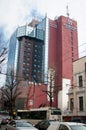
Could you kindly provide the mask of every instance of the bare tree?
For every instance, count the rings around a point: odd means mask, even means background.
[[[3,47],[1,51],[0,52],[0,65],[4,60],[5,62],[7,52],[7,48]]]
[[[20,82],[19,79],[18,81],[14,74],[14,73],[13,69],[10,73],[10,76],[9,74],[7,82],[5,86],[1,88],[2,94],[2,99],[4,100],[2,100],[4,103],[4,108],[8,110],[9,110],[11,117],[13,115],[13,111],[15,111],[15,102],[17,98],[21,93],[20,88],[19,90],[18,86]]]
[[[52,107],[53,99],[54,99],[55,89],[55,70],[51,68],[49,68],[47,76],[48,79],[47,80],[48,87],[47,85],[47,90],[43,90],[43,92],[45,92],[47,94],[49,102],[50,102],[50,107]]]
[[[3,32],[0,32],[0,66],[2,62],[5,61],[7,52],[6,42],[7,43],[4,39],[4,35]]]

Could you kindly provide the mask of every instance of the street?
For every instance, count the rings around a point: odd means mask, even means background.
[[[1,130],[5,130],[5,126],[7,125],[2,125],[0,129]]]

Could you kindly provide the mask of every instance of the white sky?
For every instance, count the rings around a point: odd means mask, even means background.
[[[84,56],[82,52],[85,52],[86,48],[86,44],[83,44],[84,43],[86,43],[86,0],[0,0],[0,26],[3,26],[4,28],[5,34],[8,34],[9,37],[11,34],[15,29],[17,27],[21,25],[23,25],[30,22],[33,17],[32,18],[33,13],[36,18],[37,18],[40,13],[41,16],[45,16],[46,12],[49,18],[54,19],[56,15],[57,16],[63,15],[66,16],[67,12],[67,11],[66,7],[68,2],[69,8],[70,18],[72,18],[76,20],[78,24],[78,43],[79,41],[80,55]],[[81,46],[80,46],[81,44],[83,45]],[[84,50],[82,49],[83,47],[84,49]]]

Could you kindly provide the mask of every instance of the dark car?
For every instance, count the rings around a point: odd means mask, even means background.
[[[86,124],[86,120],[79,118],[74,118],[70,120],[71,122],[84,123]]]
[[[58,124],[60,122],[53,120],[45,120],[38,122],[35,126],[37,129],[42,130],[46,130],[52,125]]]

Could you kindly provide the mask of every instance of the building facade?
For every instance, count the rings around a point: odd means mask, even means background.
[[[66,113],[68,106],[68,100],[67,93],[69,88],[72,87],[73,81],[73,62],[78,59],[78,41],[77,26],[77,22],[73,20],[63,16],[61,16],[57,19],[53,20],[49,20],[49,54],[49,58],[48,60],[49,66],[55,69],[56,75],[55,87],[56,93],[55,97],[57,104],[58,108],[61,108],[63,112],[63,115],[68,113]]]
[[[86,96],[86,86],[85,88],[86,84],[86,56],[84,57],[83,57],[75,61],[73,64],[74,83],[73,88],[69,89],[68,95],[69,97],[69,116],[77,117],[86,118],[86,100],[85,102]]]
[[[77,26],[77,22],[74,20],[64,16],[60,16],[54,20],[52,20],[46,17],[41,21],[37,23],[37,21],[33,28],[31,23],[30,22],[31,27],[26,25],[18,28],[16,31],[16,37],[13,35],[15,38],[15,43],[12,42],[13,37],[10,41],[9,52],[9,56],[8,62],[9,66],[13,67],[15,71],[16,75],[18,75],[18,77],[22,77],[25,81],[26,80],[39,83],[39,82],[47,85],[47,91],[48,93],[52,87],[52,93],[53,93],[51,98],[53,103],[53,106],[60,108],[64,111],[68,110],[67,109],[67,105],[68,99],[66,95],[70,86],[72,86],[73,80],[73,61],[78,59],[78,41]],[[14,55],[15,53],[12,64],[10,64],[11,59],[10,54],[11,54],[10,49]],[[47,101],[50,102],[50,99],[47,92],[46,97],[47,95]],[[15,45],[14,49],[12,44],[16,44]],[[51,72],[52,69],[52,74]]]

